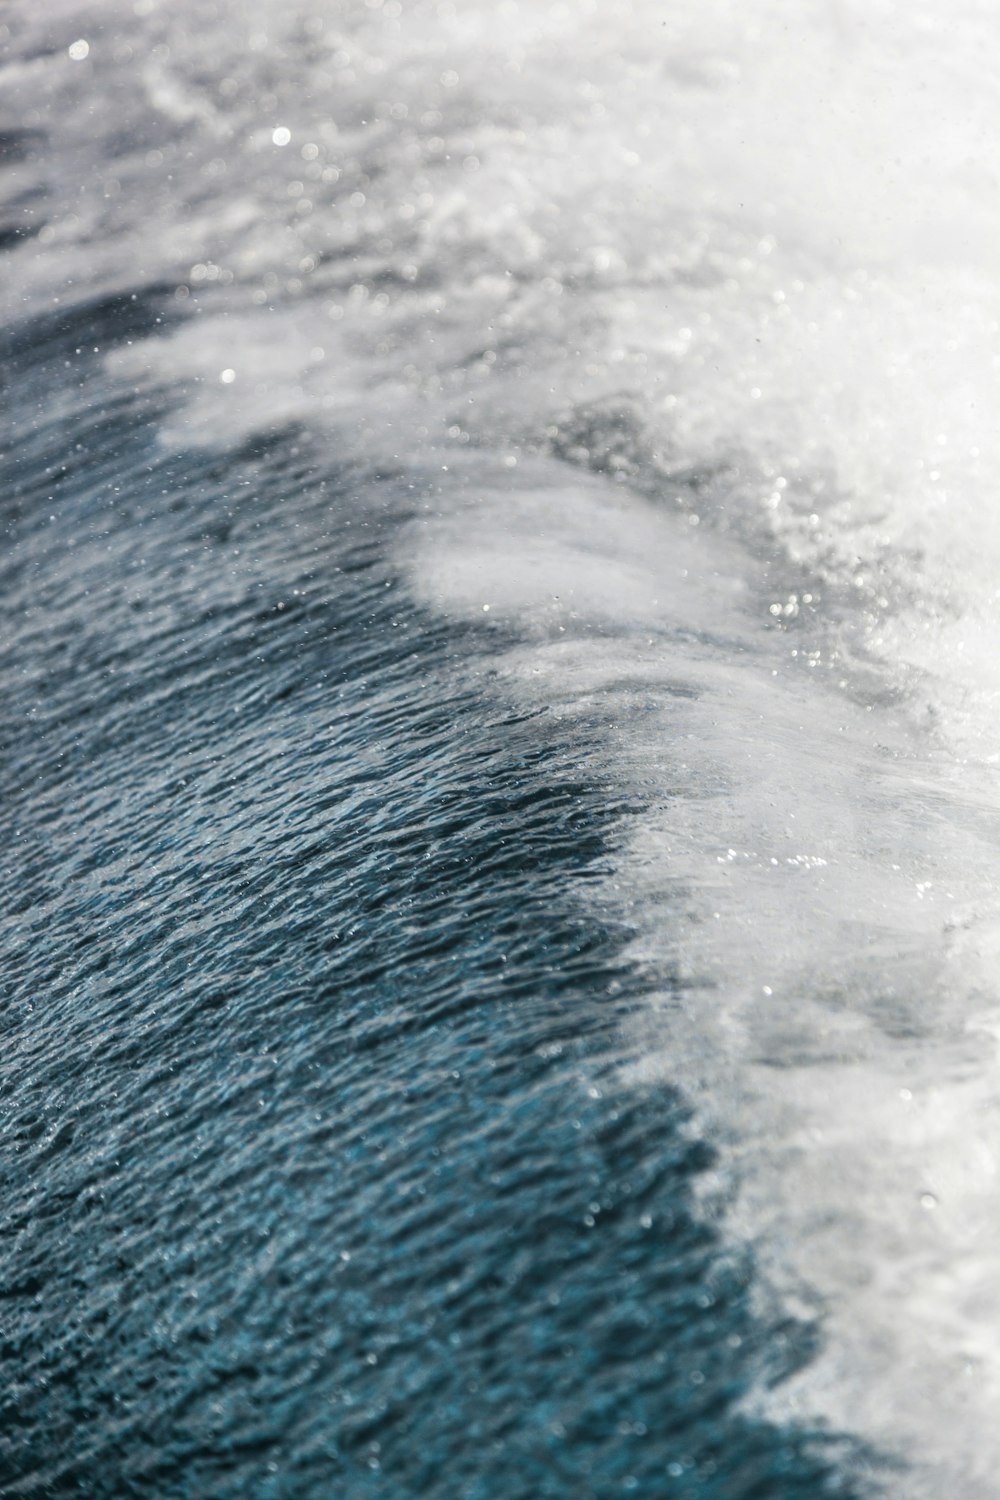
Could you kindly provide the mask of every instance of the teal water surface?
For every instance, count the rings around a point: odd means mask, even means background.
[[[392,538],[419,496],[419,475],[340,465],[328,446],[294,428],[226,453],[169,453],[153,441],[162,406],[103,387],[100,361],[74,352],[166,328],[176,316],[155,288],[8,329],[3,497],[3,1036],[0,1135],[5,1226],[0,1248],[0,1493],[18,1496],[535,1500],[631,1495],[773,1500],[859,1493],[860,1455],[827,1434],[773,1427],[739,1414],[740,1396],[810,1356],[811,1329],[752,1312],[753,1261],[701,1217],[691,1194],[713,1151],[691,1126],[683,1087],[621,1090],[615,1083],[620,1024],[651,981],[621,954],[626,934],[585,910],[580,893],[607,868],[607,828],[642,809],[620,805],[590,767],[585,732],[485,693],[496,637],[436,622],[408,599],[388,560]]]

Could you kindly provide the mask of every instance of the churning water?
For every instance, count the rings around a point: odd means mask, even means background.
[[[45,0],[12,0],[0,16],[0,246],[2,250],[2,1052],[0,1056],[0,1494],[154,1500],[560,1500],[1000,1497],[1000,899],[1000,531],[995,494],[1000,458],[1000,101],[993,76],[1000,21],[986,0],[689,0]]]

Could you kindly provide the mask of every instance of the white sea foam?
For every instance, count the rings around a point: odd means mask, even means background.
[[[187,25],[185,9],[141,0],[86,28],[70,4],[23,23],[62,38],[52,51],[25,44],[11,75],[27,101],[60,97],[66,140],[50,165],[46,258],[15,249],[7,294],[31,311],[46,306],[54,278],[85,277],[98,292],[161,280],[193,316],[175,333],[115,353],[116,378],[183,391],[163,440],[218,444],[295,421],[327,431],[339,450],[406,467],[421,511],[399,550],[414,592],[435,608],[513,630],[501,690],[579,719],[601,773],[644,798],[647,813],[621,826],[615,873],[600,899],[629,917],[636,960],[662,976],[662,1001],[636,1024],[623,1089],[682,1080],[718,1140],[729,1231],[755,1242],[773,1294],[823,1317],[823,1355],[765,1405],[853,1429],[915,1464],[893,1494],[997,1496],[1000,1449],[992,1417],[1000,1395],[1000,1253],[994,1248],[998,1163],[1000,744],[1000,529],[994,490],[1000,463],[1000,289],[994,263],[1000,235],[1000,100],[992,77],[1000,20],[986,3],[724,0],[666,8],[655,0],[337,5],[216,3]],[[116,102],[114,131],[129,144],[97,181],[90,103],[95,78]],[[84,35],[90,51],[75,62],[65,48]]]
[[[590,482],[566,492],[539,477],[504,503],[490,491],[415,529],[406,552],[418,586],[437,608],[519,625],[529,640],[506,657],[505,690],[586,725],[601,772],[648,799],[648,814],[622,829],[618,866],[601,898],[634,926],[633,960],[675,980],[649,1015],[636,1022],[626,1088],[683,1080],[713,1138],[727,1142],[717,1182],[729,1230],[756,1244],[771,1295],[824,1322],[824,1352],[796,1382],[758,1400],[769,1413],[824,1420],[865,1435],[919,1466],[891,1491],[913,1497],[950,1492],[992,1496],[998,1455],[990,1417],[1000,1390],[995,1222],[1000,1156],[1000,1094],[996,1088],[997,810],[899,714],[866,711],[805,664],[789,663],[782,636],[754,640],[744,572],[733,572],[733,549]]]

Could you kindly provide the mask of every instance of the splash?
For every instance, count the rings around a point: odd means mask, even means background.
[[[64,140],[37,208],[45,264],[20,247],[10,257],[18,309],[41,310],[56,276],[72,282],[85,259],[93,293],[127,294],[137,267],[165,288],[177,327],[109,356],[108,371],[123,388],[171,392],[166,444],[221,446],[299,424],[319,430],[342,453],[406,472],[415,510],[399,556],[414,593],[440,611],[511,632],[498,690],[578,723],[596,761],[647,809],[639,827],[622,825],[615,871],[597,900],[632,924],[635,960],[661,976],[661,1002],[635,1021],[623,1091],[680,1077],[728,1148],[717,1186],[731,1232],[756,1244],[774,1295],[822,1317],[824,1352],[796,1382],[760,1402],[859,1431],[914,1466],[894,1493],[995,1495],[1000,1270],[990,1228],[997,1173],[998,762],[1000,537],[995,501],[1000,383],[995,15],[986,4],[813,3],[599,4],[370,3],[362,7],[214,4],[194,31],[151,2],[109,9],[79,58],[72,6],[29,21],[13,79],[27,98],[60,99]],[[95,76],[115,93],[116,122],[95,146],[87,107]],[[31,36],[65,23],[65,45],[46,52]],[[90,186],[94,150],[116,161],[109,180]]]

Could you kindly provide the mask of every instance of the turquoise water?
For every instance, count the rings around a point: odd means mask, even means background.
[[[621,1016],[641,1004],[648,979],[622,956],[623,934],[583,911],[578,892],[606,869],[608,824],[641,811],[615,804],[589,770],[586,741],[541,715],[503,711],[480,687],[496,648],[483,634],[442,627],[409,599],[386,561],[386,544],[414,499],[399,477],[347,466],[295,432],[220,457],[165,456],[151,444],[155,407],[93,405],[93,364],[68,387],[61,356],[85,337],[105,344],[157,318],[155,295],[33,325],[6,364],[16,442],[5,457],[4,916],[2,1473],[4,1494],[123,1496],[803,1496],[853,1492],[831,1439],[742,1419],[732,1408],[750,1379],[773,1378],[809,1354],[810,1328],[751,1313],[752,1257],[727,1247],[692,1205],[692,1185],[713,1152],[691,1127],[682,1080],[622,1099],[612,1077]],[[57,415],[32,422],[40,389]]]

